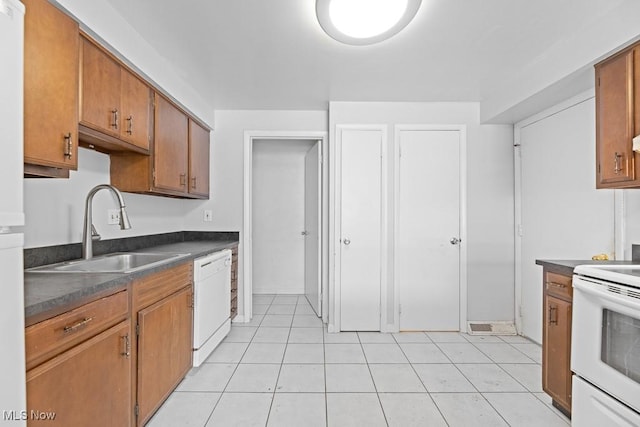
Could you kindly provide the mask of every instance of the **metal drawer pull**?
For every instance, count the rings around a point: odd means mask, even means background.
[[[75,331],[80,328],[84,327],[87,324],[93,320],[92,316],[87,318],[85,318],[77,323],[73,325],[63,327],[63,332],[65,333],[70,333]]]
[[[231,292],[232,294],[237,292],[237,289],[231,289]]]
[[[553,282],[547,282],[548,285],[551,286],[564,289],[564,288],[568,287],[564,284]]]
[[[65,137],[64,138],[66,147],[65,148],[64,157],[70,159],[72,158],[73,150],[73,143],[71,138],[71,134],[70,132],[63,136]]]
[[[126,132],[128,135],[132,135],[133,131],[133,119],[132,115],[129,115],[126,119],[128,123],[128,127]]]
[[[131,353],[131,348],[129,336],[128,334],[122,337],[124,340],[124,352],[122,353],[121,354],[127,358],[129,358]]]

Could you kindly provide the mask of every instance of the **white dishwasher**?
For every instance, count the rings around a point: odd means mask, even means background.
[[[194,260],[194,307],[193,366],[199,367],[230,331],[230,293],[231,271],[231,250],[224,250]]]

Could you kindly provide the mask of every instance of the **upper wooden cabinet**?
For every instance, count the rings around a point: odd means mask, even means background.
[[[209,130],[204,128],[190,118],[189,121],[189,193],[195,195],[209,198],[209,181],[210,151],[210,135]]]
[[[150,156],[146,156],[123,152],[115,152],[111,154],[111,183],[122,191],[152,194],[175,197],[209,199],[209,130],[199,124],[188,116],[170,101],[156,92],[154,104],[154,137]]]
[[[26,7],[25,24],[24,73],[24,151],[25,175],[32,176],[69,177],[69,170],[77,170],[78,116],[78,85],[79,27],[77,23],[46,0],[22,0]]]
[[[640,187],[640,156],[632,150],[632,140],[640,131],[640,46],[635,45],[609,58],[595,66],[596,79],[596,184],[596,188],[623,188]]]
[[[156,188],[179,193],[187,193],[188,167],[188,117],[162,96],[155,94],[154,167],[155,173],[154,184]]]
[[[151,88],[118,62],[109,54],[90,40],[83,37],[81,55],[81,79],[80,94],[81,98],[80,119],[80,131],[82,141],[98,147],[105,151],[133,151],[143,153],[148,153],[150,146],[151,111],[152,107]]]

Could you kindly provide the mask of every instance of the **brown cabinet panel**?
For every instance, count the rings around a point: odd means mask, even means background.
[[[122,125],[120,131],[121,138],[130,143],[147,150],[149,149],[152,112],[152,92],[149,86],[123,67],[121,70],[121,91]]]
[[[571,414],[571,387],[572,381],[570,365],[571,343],[572,302],[545,293],[544,297],[543,320],[543,343],[542,380],[543,390],[551,396],[555,405],[564,410],[567,414]]]
[[[210,137],[209,130],[202,127],[189,118],[189,193],[195,195],[205,198],[209,198],[209,179],[210,147]]]
[[[137,358],[138,362],[137,379],[138,423],[143,426],[159,406],[184,377],[192,365],[192,329],[193,315],[191,286],[190,286],[154,304],[138,313],[138,320],[139,332],[137,350]]]
[[[131,360],[127,353],[130,328],[129,320],[113,327],[41,365],[27,372],[27,409],[42,413],[55,413],[55,419],[29,420],[28,426],[109,426],[118,427],[130,425],[131,415]]]
[[[81,104],[81,124],[114,136],[118,136],[123,125],[123,120],[120,102],[121,85],[120,80],[120,65],[90,41],[82,38],[82,82],[81,91],[82,95]]]
[[[126,318],[129,312],[129,304],[128,292],[125,291],[97,300],[55,317],[35,324],[26,328],[25,334],[26,356],[27,369],[30,369],[55,356]]]
[[[22,0],[26,7],[25,24],[24,68],[24,158],[25,164],[64,169],[77,169],[78,119],[78,94],[79,28],[77,23],[46,0]],[[39,176],[65,176],[65,174],[55,173],[49,174],[41,167]]]
[[[597,168],[597,188],[617,188],[640,186],[640,178],[637,173],[635,155],[632,149],[632,139],[637,131],[634,124],[636,116],[634,102],[635,96],[635,88],[638,84],[635,60],[635,53],[634,49],[628,49],[596,65],[596,146]]]
[[[183,193],[187,193],[188,167],[188,117],[162,96],[156,93],[155,98],[154,145],[154,160],[155,178],[154,187]]]
[[[152,274],[137,281],[133,287],[133,310],[136,311],[144,308],[164,298],[193,283],[193,264],[189,262],[172,268]]]

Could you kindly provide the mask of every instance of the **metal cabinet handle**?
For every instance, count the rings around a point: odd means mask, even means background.
[[[70,132],[65,135],[64,136],[65,144],[65,148],[64,157],[71,159],[73,154],[73,142],[71,137],[71,133]]]
[[[191,177],[192,185],[192,189],[196,189],[197,187],[197,177],[193,177],[192,179]]]
[[[621,164],[620,160],[622,156],[623,155],[615,151],[614,156],[614,172],[617,174],[622,171]]]
[[[551,306],[550,304],[549,309],[549,324],[553,324],[557,325],[558,324],[557,311],[557,307]]]
[[[349,246],[351,242],[350,239],[346,238],[344,240],[343,238],[343,243],[348,246],[348,244]]]
[[[124,342],[124,349],[121,355],[126,356],[124,357],[129,358],[131,353],[131,348],[129,336],[128,334],[122,337]]]
[[[118,109],[114,109],[110,112],[113,114],[111,126],[112,127],[115,129],[118,129],[119,124],[118,123]]]
[[[128,124],[126,132],[128,135],[132,135],[133,131],[133,119],[132,115],[129,115],[126,119],[128,123]]]
[[[72,325],[66,326],[63,329],[63,333],[70,333],[75,331],[83,327],[87,324],[93,320],[92,316],[87,318],[85,318],[78,322]]]
[[[186,174],[180,174],[180,186],[185,186],[186,184]]]

